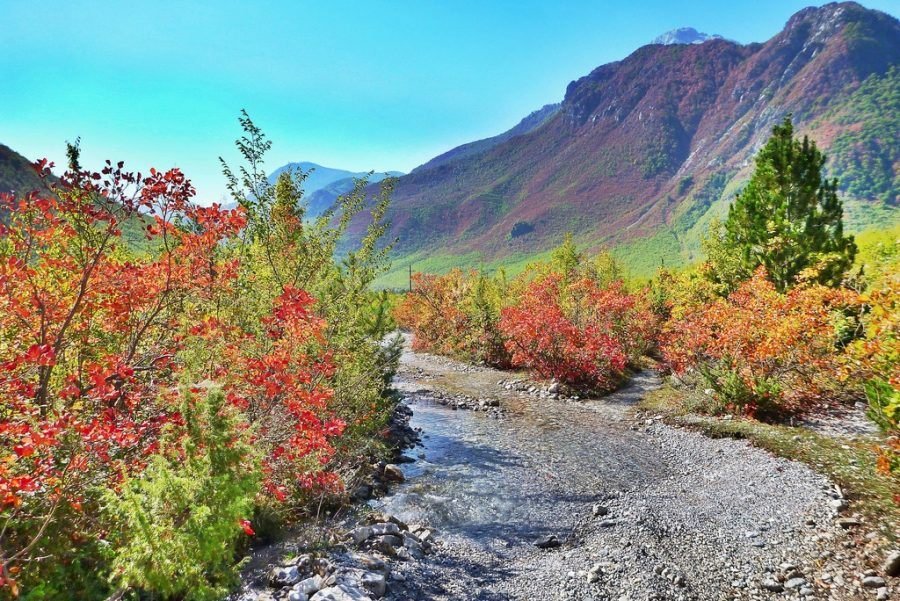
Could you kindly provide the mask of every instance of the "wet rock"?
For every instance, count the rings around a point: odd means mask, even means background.
[[[281,588],[286,586],[290,586],[300,581],[301,576],[299,570],[296,566],[280,566],[272,569],[269,576],[269,585],[275,588]]]
[[[885,560],[882,570],[887,576],[896,577],[900,576],[900,550],[894,550],[890,552]]]
[[[397,465],[393,464],[388,464],[384,466],[384,472],[383,472],[385,479],[395,482],[402,482],[406,479],[402,471]]]
[[[563,543],[559,540],[556,535],[551,534],[538,538],[533,544],[537,547],[543,549],[549,549],[558,547]]]

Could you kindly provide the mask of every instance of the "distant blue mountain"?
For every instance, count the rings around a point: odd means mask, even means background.
[[[307,218],[316,218],[332,206],[335,201],[339,196],[352,190],[355,179],[367,176],[368,172],[354,172],[322,166],[311,162],[303,161],[289,163],[275,170],[269,177],[270,182],[274,183],[280,174],[286,170],[301,171],[308,174],[303,183],[304,197],[308,203],[307,210]],[[385,173],[374,172],[367,180],[371,183],[377,183],[388,177],[397,177],[404,174],[398,171],[390,171]]]

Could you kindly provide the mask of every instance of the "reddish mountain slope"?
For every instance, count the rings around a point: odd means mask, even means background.
[[[801,132],[809,131],[827,150],[836,138],[861,135],[875,121],[887,129],[897,116],[877,107],[861,123],[847,118],[842,108],[866,80],[891,96],[899,80],[890,69],[900,63],[900,23],[891,16],[849,2],[805,9],[793,16],[782,32],[764,44],[741,45],[720,39],[692,45],[648,45],[621,61],[604,65],[569,85],[557,114],[532,131],[508,139],[483,151],[424,166],[399,180],[391,213],[391,234],[399,238],[397,253],[482,251],[487,259],[518,252],[540,250],[556,244],[564,231],[573,231],[583,241],[616,243],[670,229],[684,235],[730,197],[747,175],[753,156],[775,123],[791,112]],[[890,157],[877,157],[878,169],[886,171],[879,189],[864,193],[854,192],[849,203],[855,215],[896,215],[897,193],[891,173],[896,164]],[[897,149],[867,145],[867,152],[897,153]],[[516,230],[528,234],[512,237],[513,225],[525,222]],[[836,156],[834,164],[847,164],[844,156]],[[851,139],[847,148],[863,148]]]

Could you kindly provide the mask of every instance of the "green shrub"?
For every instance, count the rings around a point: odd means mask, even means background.
[[[237,580],[236,549],[243,536],[241,521],[250,517],[259,487],[258,468],[245,435],[236,429],[236,420],[222,392],[213,390],[193,407],[194,395],[186,395],[183,413],[184,425],[169,432],[161,452],[151,457],[147,468],[139,477],[125,482],[120,492],[107,492],[106,510],[113,524],[115,535],[110,548],[111,583],[119,588],[151,592],[164,597],[191,600],[219,599],[228,593]]]

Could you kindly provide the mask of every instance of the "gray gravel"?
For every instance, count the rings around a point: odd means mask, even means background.
[[[413,424],[422,427],[426,436],[426,468],[410,466],[411,479],[380,505],[406,519],[432,520],[439,523],[435,558],[399,568],[405,580],[392,584],[388,599],[584,599],[870,599],[891,593],[866,577],[851,553],[861,526],[841,527],[834,521],[845,504],[834,485],[804,465],[776,457],[742,441],[710,438],[651,420],[635,422],[629,408],[659,382],[654,376],[642,373],[633,386],[600,400],[574,402],[542,398],[540,394],[505,390],[503,372],[462,365],[442,357],[406,353],[398,383],[408,394],[414,411]],[[480,398],[498,397],[505,412],[499,420],[447,410],[429,401],[434,391]],[[555,536],[562,544],[541,549],[533,543]],[[437,429],[440,442],[429,448],[428,431]],[[460,423],[454,431],[442,419]],[[450,504],[452,511],[434,508]],[[466,446],[455,446],[457,436]]]
[[[406,350],[395,384],[413,410],[411,425],[420,430],[423,446],[413,452],[387,495],[369,502],[385,523],[359,527],[350,522],[341,538],[350,552],[337,545],[331,552],[318,590],[310,601],[333,599],[477,599],[489,601],[515,599],[603,600],[890,599],[896,595],[900,556],[872,555],[877,525],[866,524],[834,485],[804,465],[779,458],[742,441],[712,438],[666,425],[651,416],[637,416],[632,407],[648,392],[661,384],[649,371],[636,375],[628,387],[602,399],[578,400],[561,392],[553,383],[530,383],[524,377]],[[258,599],[305,601],[286,585],[262,591]],[[360,580],[360,567],[375,572],[377,590]],[[254,599],[260,590],[250,585],[240,599]],[[397,522],[404,533],[386,531]],[[372,556],[359,565],[359,552]]]

